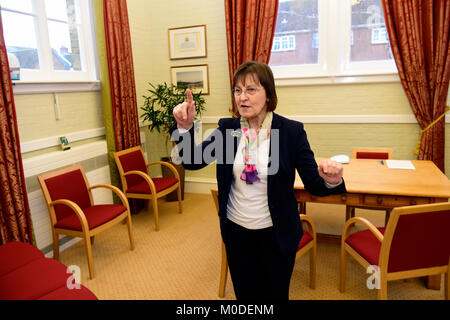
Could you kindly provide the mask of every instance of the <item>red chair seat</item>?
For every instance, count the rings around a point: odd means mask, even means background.
[[[0,300],[34,300],[48,293],[66,285],[67,278],[71,275],[67,273],[67,267],[58,261],[51,259],[43,258],[31,262],[26,265],[11,272],[0,278]]]
[[[116,204],[108,205],[110,204],[104,204],[100,205],[96,205],[89,207],[83,209],[83,213],[85,214],[88,224],[90,230],[91,230],[115,218],[125,211],[127,210],[124,206]],[[60,228],[79,231],[83,231],[81,225],[77,215],[73,213],[72,215],[64,218],[60,220],[55,224],[55,228]]]
[[[352,234],[347,238],[346,243],[349,245],[360,255],[372,265],[378,265],[381,246],[381,242],[375,237],[371,231],[367,229],[362,231],[356,232]],[[378,228],[378,229],[384,236],[385,228]]]
[[[0,247],[0,256],[2,260],[0,264],[0,277],[19,268],[27,264],[32,261],[44,258],[44,254],[33,246],[29,244],[21,242],[8,242]]]
[[[308,231],[304,230],[303,231],[303,235],[298,245],[297,251],[299,251],[301,249],[310,242],[313,241],[313,238]]]
[[[69,289],[66,285],[46,294],[37,300],[99,300],[87,287],[82,286],[78,289],[74,288],[75,289]]]
[[[152,178],[153,183],[154,182],[156,190],[157,193],[168,188],[172,186],[178,182],[178,179],[171,177],[164,177],[162,178]],[[151,191],[149,186],[147,182],[143,180],[143,182],[137,184],[127,189],[127,193],[136,193],[151,194]]]

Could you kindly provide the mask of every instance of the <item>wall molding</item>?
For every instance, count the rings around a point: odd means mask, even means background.
[[[58,136],[53,136],[21,143],[21,152],[24,153],[39,150],[56,146],[60,146],[59,145],[58,137],[62,136],[66,136],[70,142],[74,142],[103,136],[105,135],[105,128],[104,127],[98,128],[93,129],[62,134]]]
[[[212,189],[216,189],[218,188],[217,181],[216,179],[208,178],[202,178],[186,177],[185,180],[185,189],[184,189],[186,193],[191,193],[210,194],[210,190]]]
[[[288,115],[287,118],[305,123],[324,124],[354,123],[355,124],[371,123],[390,124],[398,123],[402,124],[416,124],[417,122],[414,115],[408,115],[404,114],[394,115],[385,114],[383,115]],[[21,143],[21,152],[25,153],[52,147],[59,145],[58,137],[64,135],[67,137],[70,142],[74,142],[102,136],[105,136],[105,127],[69,133],[59,135],[30,141]],[[225,117],[230,117],[227,115],[222,116],[206,116],[201,118],[202,124],[213,124],[217,125],[219,120]],[[147,121],[138,123],[141,128],[148,126],[150,124]],[[446,123],[450,123],[450,115],[447,114],[445,118]],[[141,138],[146,136],[141,134]]]
[[[407,124],[410,123],[418,123],[414,115],[398,114],[400,115],[383,114],[385,115],[379,114],[381,115],[286,115],[287,118],[305,123],[319,123],[328,124],[351,123],[356,123],[360,124],[365,123],[378,123],[382,124],[403,123]],[[218,124],[219,119],[230,116],[206,116],[201,118],[203,124]],[[446,123],[450,123],[450,115],[446,115]]]

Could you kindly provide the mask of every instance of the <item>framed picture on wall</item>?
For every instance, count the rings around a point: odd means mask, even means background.
[[[209,84],[208,67],[207,63],[202,65],[178,66],[171,67],[171,80],[174,85],[178,85],[183,84],[188,86],[192,91],[196,93],[201,91],[201,94],[208,95],[209,93]]]
[[[169,42],[169,55],[171,60],[195,58],[207,57],[206,36],[206,25],[196,25],[198,26],[182,27],[176,28],[172,28],[168,30]]]

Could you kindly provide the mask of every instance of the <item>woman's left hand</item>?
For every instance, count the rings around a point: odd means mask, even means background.
[[[336,161],[329,159],[325,159],[327,160],[323,160],[319,163],[318,170],[319,174],[327,183],[332,184],[337,184],[341,182],[343,175],[343,169],[342,164]]]

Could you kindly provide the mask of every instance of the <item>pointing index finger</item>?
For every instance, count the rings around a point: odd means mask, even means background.
[[[187,89],[186,91],[187,101],[190,106],[193,102],[193,98],[192,93],[190,89]]]

